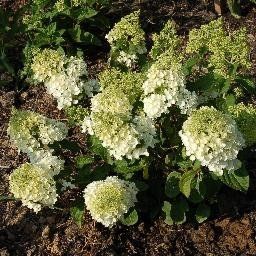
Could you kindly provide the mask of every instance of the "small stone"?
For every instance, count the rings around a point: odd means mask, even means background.
[[[50,227],[48,225],[43,229],[42,233],[42,237],[44,238],[48,238],[49,236],[50,231]]]

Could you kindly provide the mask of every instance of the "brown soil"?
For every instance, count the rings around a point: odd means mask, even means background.
[[[115,256],[140,255],[158,256],[171,255],[206,255],[210,256],[221,255],[256,255],[256,203],[255,199],[256,185],[256,177],[255,172],[256,160],[253,156],[250,164],[251,186],[247,195],[232,191],[227,189],[222,191],[219,197],[220,202],[214,218],[200,225],[191,223],[178,226],[167,226],[161,217],[152,222],[140,220],[138,224],[132,227],[117,226],[110,230],[91,220],[90,216],[86,213],[84,225],[80,230],[72,220],[66,210],[45,209],[37,215],[23,206],[17,201],[0,202],[0,256],[17,255],[31,255],[35,256],[44,255],[77,256],[84,255]],[[6,130],[12,106],[35,111],[56,119],[64,119],[63,113],[57,110],[56,105],[52,97],[46,94],[44,87],[31,87],[21,92],[14,91],[8,88],[0,90],[0,194],[8,195],[8,177],[11,171],[27,160],[26,156],[18,153],[16,149],[9,142]],[[175,2],[169,1],[143,1],[139,4],[124,3],[114,5],[115,17],[128,13],[132,9],[137,9],[141,6],[143,16],[142,21],[149,36],[152,31],[157,31],[162,23],[169,18],[173,18],[179,26],[179,34],[185,37],[191,27],[198,27],[216,17],[211,4],[199,4],[199,1],[184,1]],[[255,26],[256,8],[245,7],[245,17],[236,20],[228,14],[224,18],[228,29],[236,28],[242,25],[248,28],[250,41],[253,50],[251,56],[253,64],[251,74],[255,76],[256,72],[256,30]],[[68,208],[74,198],[81,195],[81,191],[75,189],[71,192],[64,194],[58,203],[62,209]],[[91,74],[95,75],[102,66],[104,53],[96,60],[92,57],[88,60]],[[77,128],[70,132],[70,137],[82,144],[84,139]]]

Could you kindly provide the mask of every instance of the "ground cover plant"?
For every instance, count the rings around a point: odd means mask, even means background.
[[[102,71],[98,72],[94,78],[89,75],[87,65],[81,50],[66,38],[59,46],[56,42],[38,45],[32,38],[25,48],[24,68],[21,73],[26,82],[38,86],[44,86],[48,94],[52,96],[57,107],[65,116],[64,120],[55,120],[31,110],[13,108],[9,119],[7,132],[13,146],[26,155],[28,161],[12,171],[9,176],[9,197],[1,197],[5,200],[20,200],[22,204],[38,214],[47,207],[53,210],[68,210],[78,226],[83,227],[86,213],[94,220],[111,229],[121,225],[129,226],[145,220],[153,220],[161,216],[168,225],[202,222],[215,214],[219,200],[220,191],[228,187],[246,194],[250,181],[248,170],[249,161],[256,138],[255,130],[256,110],[250,99],[255,91],[253,79],[248,75],[252,66],[248,41],[248,32],[243,27],[232,32],[227,31],[221,18],[215,20],[190,31],[186,44],[176,32],[177,26],[173,20],[166,21],[160,31],[153,34],[149,44],[146,40],[146,34],[141,26],[140,11],[135,11],[124,17],[105,35],[110,47],[109,58]],[[61,209],[60,200],[66,192],[80,190],[69,209]],[[85,143],[76,143],[68,136],[73,128],[82,131]],[[70,160],[69,153],[76,157]]]

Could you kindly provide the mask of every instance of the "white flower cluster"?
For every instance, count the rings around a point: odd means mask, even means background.
[[[7,130],[10,139],[18,149],[22,151],[27,154],[33,167],[45,173],[45,175],[52,177],[59,174],[64,167],[64,161],[53,155],[53,150],[48,149],[46,150],[48,144],[56,141],[63,140],[66,136],[68,131],[66,126],[62,123],[52,119],[47,118],[39,114],[29,111],[25,111],[14,109],[12,111],[12,115],[9,122],[9,126]]]
[[[137,115],[133,119],[132,112],[132,105],[131,105],[128,97],[120,90],[110,90],[113,88],[107,88],[102,92],[95,96],[92,100],[92,111],[90,117],[86,117],[82,125],[83,131],[88,131],[89,134],[97,136],[102,142],[102,145],[108,149],[110,154],[114,156],[117,159],[121,159],[126,156],[129,159],[138,158],[142,155],[148,155],[148,147],[153,147],[156,142],[155,137],[156,133],[153,121],[142,113]]]
[[[87,66],[85,62],[80,58],[73,56],[69,58],[62,54],[57,51],[49,49],[45,49],[35,55],[31,67],[33,73],[33,77],[36,81],[40,82],[44,82],[45,85],[49,94],[53,95],[57,100],[59,110],[60,109],[71,106],[73,104],[78,104],[78,96],[82,93],[89,97],[92,97],[93,91],[97,89],[97,83],[93,80],[88,80]]]
[[[143,83],[144,94],[143,99],[144,107],[144,111],[147,115],[149,117],[154,119],[160,117],[162,113],[166,113],[169,107],[173,105],[177,105],[181,109],[181,113],[185,114],[189,114],[197,105],[197,96],[195,92],[191,92],[186,89],[185,82],[185,78],[181,71],[177,68],[169,69],[163,69],[158,67],[158,63],[156,63],[151,66],[147,75],[147,80]]]
[[[33,210],[37,213],[41,210],[42,206],[47,206],[52,207],[57,200],[56,184],[52,176],[47,172],[43,169],[37,165],[26,163],[20,167],[10,174],[9,180],[10,180],[9,184],[11,193],[13,193],[15,198],[22,200],[22,204]]]
[[[134,111],[134,106],[140,98],[142,93],[141,88],[143,81],[141,74],[130,72],[122,73],[114,69],[103,72],[100,81],[102,91],[92,98],[91,103],[91,112],[90,116],[85,117],[82,127],[83,131],[95,136],[102,141],[102,145],[108,149],[110,154],[114,156],[117,159],[121,159],[125,157],[129,159],[136,159],[143,155],[148,156],[148,147],[154,147],[156,140],[156,131],[153,120],[145,116],[144,112],[138,110]]]
[[[58,141],[63,140],[67,135],[68,130],[65,124],[61,122],[45,117],[35,112],[13,109],[11,117],[9,121],[9,125],[7,130],[8,136],[9,134],[11,140],[18,149],[29,155],[35,151],[39,150],[45,145]]]
[[[64,169],[64,160],[60,159],[56,156],[53,155],[53,150],[37,150],[39,151],[35,151],[29,155],[30,161],[32,164],[37,166],[48,173],[52,176],[58,175],[60,172],[60,171]]]
[[[224,170],[234,170],[240,168],[240,162],[237,158],[238,152],[245,146],[245,142],[234,120],[228,115],[224,114],[212,107],[201,107],[201,108],[193,112],[184,123],[182,129],[179,134],[186,149],[186,153],[192,161],[196,159],[200,161],[202,166],[207,166],[209,170],[219,175],[222,175]]]
[[[85,188],[84,193],[84,197],[87,210],[89,210],[92,218],[101,223],[106,227],[110,227],[112,226],[123,217],[125,213],[127,213],[130,208],[134,206],[137,201],[136,197],[138,190],[133,182],[124,181],[114,176],[106,177],[106,180],[92,182]]]
[[[125,121],[117,115],[110,114],[106,113],[96,113],[91,113],[91,117],[86,117],[82,125],[83,132],[87,132],[91,135],[95,135],[102,141],[102,145],[108,149],[110,154],[114,156],[117,160],[121,160],[124,156],[129,159],[138,159],[141,155],[147,156],[149,155],[148,150],[149,147],[154,147],[155,143],[157,142],[155,138],[156,134],[156,130],[153,121],[149,118],[142,114],[134,117],[134,119]]]
[[[106,36],[106,38],[111,46],[112,58],[115,57],[116,61],[127,66],[130,69],[137,61],[139,56],[147,52],[145,41],[145,32],[141,29],[139,19],[139,12],[137,11],[122,18]]]

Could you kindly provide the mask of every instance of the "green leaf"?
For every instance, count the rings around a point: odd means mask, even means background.
[[[56,143],[60,143],[59,144],[62,149],[70,150],[72,152],[79,152],[80,150],[79,144],[77,142],[66,140],[68,139],[65,139],[59,142]]]
[[[103,45],[102,44],[100,39],[91,33],[89,32],[84,32],[81,37],[81,42],[82,42],[87,45],[89,44],[99,46]]]
[[[169,198],[173,198],[177,196],[180,192],[179,183],[181,176],[182,175],[178,172],[174,171],[168,175],[165,185],[165,193]]]
[[[91,171],[92,173],[91,167],[90,165],[86,165],[82,168],[78,169],[78,174],[76,178],[76,183],[81,184],[87,185],[88,184],[91,182]]]
[[[125,214],[121,220],[121,223],[127,226],[130,226],[136,224],[138,221],[138,214],[136,210],[137,209],[132,209],[128,211],[129,212]]]
[[[196,215],[195,216],[198,223],[202,223],[203,222],[207,219],[209,218],[211,210],[209,206],[203,203],[201,204],[199,204],[196,211]]]
[[[74,41],[77,42],[81,42],[81,35],[82,33],[80,25],[76,24],[74,28],[68,30],[68,32],[71,36]]]
[[[107,149],[103,147],[101,141],[95,136],[90,136],[89,138],[88,145],[90,149],[90,151],[97,155],[98,155],[104,160],[111,164],[111,158],[109,154]]]
[[[227,93],[229,90],[231,86],[231,84],[230,80],[226,80],[223,87],[222,86],[221,93],[223,94]]]
[[[249,77],[242,76],[238,76],[237,80],[236,78],[236,83],[240,86],[242,86],[246,91],[250,93],[254,93],[255,91],[256,86],[255,85],[254,81]]]
[[[137,181],[139,180],[135,181],[134,182],[139,191],[143,192],[144,191],[148,190],[149,189],[149,185],[143,181]]]
[[[222,184],[218,177],[217,176],[217,179],[215,175],[214,177],[212,172],[204,177],[204,181],[206,190],[206,195],[204,196],[208,199],[212,199],[219,191],[222,185]]]
[[[170,203],[166,201],[164,201],[164,203],[162,207],[162,212],[163,210],[165,217],[164,215],[165,219],[165,223],[169,225],[173,225],[173,221],[170,214],[171,214],[171,210],[172,206],[171,203]]]
[[[249,175],[247,171],[243,165],[240,169],[233,171],[225,171],[224,169],[224,172],[222,176],[220,176],[221,181],[225,184],[233,189],[238,190],[242,192],[246,193],[249,187]]]
[[[84,204],[80,203],[75,206],[70,208],[70,213],[72,218],[79,227],[81,228],[83,223],[84,213],[85,208]]]
[[[201,167],[201,162],[198,160],[196,160],[193,165],[193,169],[194,171],[198,171]]]
[[[191,184],[192,180],[196,174],[197,173],[193,170],[189,171],[188,171],[183,174],[180,179],[179,184],[180,191],[187,197],[189,197],[191,190]]]
[[[115,168],[114,169],[117,173],[124,174],[122,175],[133,174],[141,170],[147,166],[146,162],[142,160],[133,162],[122,159],[124,160],[118,160],[114,161]]]
[[[80,169],[84,167],[86,165],[92,164],[94,162],[94,158],[92,156],[88,156],[87,155],[83,156],[80,156],[76,157],[75,162],[76,160],[76,167]]]
[[[105,179],[108,175],[109,171],[111,170],[111,166],[106,164],[106,165],[101,166],[97,166],[91,173],[91,177],[90,177],[92,181],[101,180]]]
[[[190,195],[189,200],[194,203],[198,203],[202,201],[203,201],[204,198],[206,193],[206,188],[205,183],[203,177],[198,175],[199,176],[194,177],[191,183],[191,191]]]
[[[227,106],[229,106],[227,107],[231,106],[235,105],[236,101],[235,96],[232,94],[228,94],[226,97],[225,101]]]
[[[184,73],[186,76],[191,74],[192,72],[193,67],[199,63],[201,59],[201,58],[200,54],[197,55],[192,57],[187,60],[183,66]]]
[[[186,220],[186,213],[189,209],[189,207],[187,201],[182,197],[177,197],[173,202],[171,209],[171,217],[174,223],[179,224],[181,224],[185,222]]]
[[[199,77],[199,78],[192,82],[189,82],[189,87],[196,91],[200,91],[206,93],[218,93],[223,86],[226,80],[223,76],[217,74],[211,71],[205,75]]]

